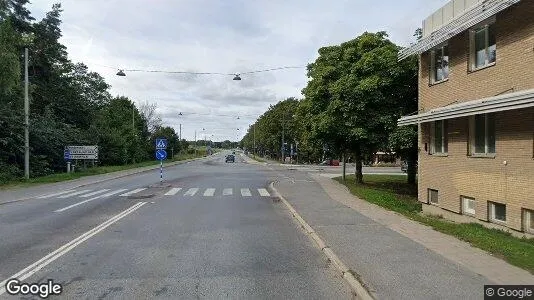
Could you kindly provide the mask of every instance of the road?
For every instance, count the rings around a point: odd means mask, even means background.
[[[32,199],[0,205],[0,282],[0,298],[18,299],[22,296],[8,296],[4,288],[5,280],[14,277],[21,278],[25,282],[46,282],[49,278],[64,286],[60,299],[93,299],[200,298],[204,299],[227,298],[281,298],[350,299],[351,295],[345,283],[322,253],[294,222],[286,207],[274,199],[267,187],[276,177],[275,173],[261,166],[245,163],[239,155],[234,163],[224,163],[224,152],[204,159],[166,168],[163,183],[159,183],[159,172],[152,171],[76,188],[68,184],[43,187],[41,195],[32,189]]]

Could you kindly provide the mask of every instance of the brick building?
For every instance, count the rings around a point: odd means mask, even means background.
[[[418,188],[419,200],[423,203],[424,211],[437,213],[462,221],[477,221],[528,233],[534,233],[534,0],[452,0],[423,21],[423,37],[415,44],[400,51],[399,60],[412,55],[419,55],[419,112],[415,115],[402,117],[398,122],[399,126],[417,124],[419,129],[419,169]]]

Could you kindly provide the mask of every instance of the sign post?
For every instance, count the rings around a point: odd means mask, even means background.
[[[156,138],[156,154],[155,152],[156,159],[160,161],[160,183],[163,182],[163,162],[167,157],[167,153],[165,150],[167,147],[167,140],[162,138],[158,138],[157,140]]]

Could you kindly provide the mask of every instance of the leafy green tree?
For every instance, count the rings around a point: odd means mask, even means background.
[[[316,61],[308,66],[308,75],[311,79],[304,91],[306,110],[303,119],[308,120],[306,125],[310,131],[312,139],[321,140],[337,152],[342,153],[353,152],[356,164],[356,180],[363,183],[362,162],[366,155],[381,149],[387,149],[389,136],[396,128],[396,121],[400,112],[399,105],[404,106],[403,101],[413,101],[413,69],[406,65],[410,62],[396,60],[400,48],[388,40],[385,32],[370,33],[366,32],[354,39],[337,46],[319,48],[319,56]]]

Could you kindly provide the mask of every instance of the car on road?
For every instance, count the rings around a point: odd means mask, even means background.
[[[227,154],[225,161],[226,163],[231,162],[235,162],[235,156],[232,154],[228,155]]]

